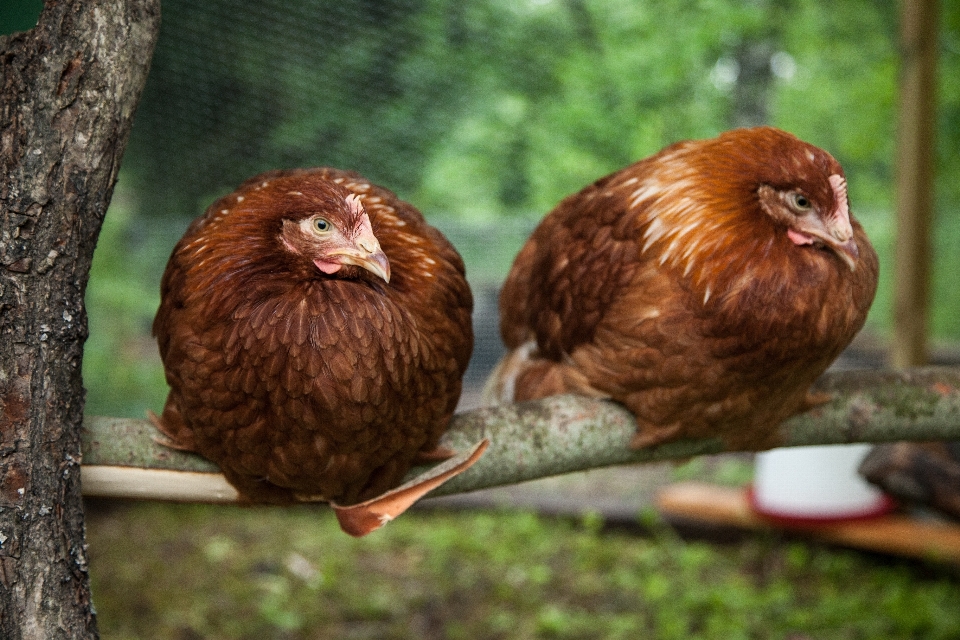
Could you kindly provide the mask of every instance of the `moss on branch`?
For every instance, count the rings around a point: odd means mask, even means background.
[[[484,456],[471,469],[437,489],[432,495],[459,493],[592,468],[675,459],[724,452],[723,444],[717,439],[679,441],[640,451],[630,451],[627,446],[636,427],[630,412],[618,404],[567,395],[537,401],[480,409],[457,415],[442,443],[460,451],[487,437],[492,443]],[[901,372],[879,371],[849,371],[826,374],[814,389],[832,394],[832,401],[788,420],[780,426],[784,446],[913,440],[960,440],[960,368],[921,368]],[[196,455],[173,451],[153,441],[157,433],[148,421],[93,417],[85,421],[83,465],[110,465],[201,472],[217,472],[216,466]]]

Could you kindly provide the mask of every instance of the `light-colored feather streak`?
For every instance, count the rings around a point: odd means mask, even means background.
[[[648,181],[632,192],[630,196],[631,200],[629,208],[635,208],[642,203],[658,197],[662,195],[663,191],[660,184],[655,181]]]
[[[512,400],[515,396],[517,377],[524,368],[523,363],[530,361],[532,354],[536,351],[537,345],[535,340],[530,340],[514,350],[516,363],[510,370],[506,372],[508,374],[503,381],[503,388],[502,397]]]
[[[667,229],[660,219],[658,217],[654,217],[649,223],[642,237],[645,241],[642,250],[644,252],[653,244],[666,234]]]

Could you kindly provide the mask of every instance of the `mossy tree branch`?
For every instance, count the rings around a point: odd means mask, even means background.
[[[457,415],[442,443],[461,451],[486,437],[492,442],[485,455],[469,470],[437,489],[432,495],[458,493],[592,468],[673,459],[724,452],[723,444],[717,439],[681,441],[635,452],[627,448],[636,426],[630,413],[617,404],[573,396],[560,396],[539,401],[481,409]],[[960,368],[925,368],[898,372],[852,371],[826,374],[815,389],[832,393],[833,401],[787,421],[780,427],[784,446],[906,440],[960,440]],[[169,450],[153,441],[156,432],[146,420],[88,418],[83,443],[84,465],[124,466],[193,472],[216,472],[216,467],[198,456]],[[219,494],[206,496],[208,501],[233,501],[235,496],[221,488]],[[123,495],[138,495],[135,490]]]

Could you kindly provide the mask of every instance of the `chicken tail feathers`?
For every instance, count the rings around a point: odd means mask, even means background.
[[[495,367],[485,383],[481,396],[482,407],[536,399],[567,393],[575,393],[601,399],[610,395],[593,387],[585,375],[577,367],[564,363],[536,356],[537,344],[531,340],[506,354]]]
[[[517,381],[521,374],[529,368],[535,360],[532,355],[536,348],[536,342],[530,341],[508,352],[495,366],[484,385],[481,395],[481,406],[492,406],[514,402],[517,398],[516,391]]]
[[[354,505],[343,506],[330,502],[331,506],[334,510],[342,530],[352,536],[360,537],[378,529],[404,512],[418,500],[447,481],[471,467],[482,455],[489,444],[489,439],[484,439],[462,454],[457,455],[419,475],[409,481],[374,498]]]
[[[149,420],[162,436],[154,437],[154,441],[161,445],[175,450],[193,452],[197,451],[193,434],[183,421],[178,409],[168,401],[162,416],[158,416],[152,411],[148,410],[147,415]]]

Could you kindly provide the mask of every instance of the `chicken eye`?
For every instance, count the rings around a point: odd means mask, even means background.
[[[330,231],[332,227],[331,223],[327,220],[323,218],[315,218],[313,225],[315,230],[319,232],[324,233]]]
[[[797,211],[809,211],[812,207],[812,203],[806,196],[799,192],[794,191],[787,194],[789,204]]]

